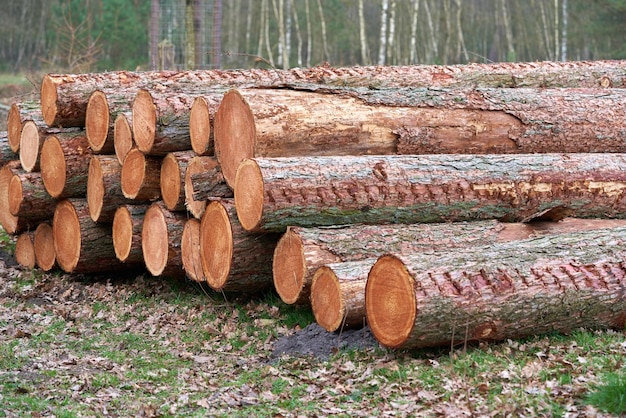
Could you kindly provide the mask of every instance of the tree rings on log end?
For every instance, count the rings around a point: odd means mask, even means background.
[[[35,253],[32,236],[32,233],[24,232],[18,236],[15,246],[15,259],[18,264],[29,269],[33,269],[35,266]]]
[[[305,283],[304,282],[307,271],[303,249],[303,245],[302,241],[298,235],[288,228],[286,232],[278,242],[274,253],[272,270],[275,289],[283,301],[288,304],[294,304],[300,301]]]
[[[401,260],[391,255],[384,255],[379,258],[372,268],[368,276],[365,293],[366,314],[368,323],[376,339],[385,346],[393,348],[401,346],[407,339],[413,327],[417,313],[414,289],[414,281]]]
[[[146,153],[150,151],[153,145],[156,131],[156,125],[157,121],[156,108],[151,95],[147,90],[142,89],[138,91],[132,105],[132,125],[133,137],[138,149]]]
[[[57,101],[58,97],[57,88],[56,84],[48,74],[43,78],[40,93],[40,98],[42,115],[44,120],[48,126],[54,126],[58,111]]]
[[[204,97],[196,97],[191,107],[189,123],[191,145],[194,152],[199,155],[209,155],[213,153],[214,148],[211,139],[211,127],[209,105]]]
[[[186,221],[183,231],[181,242],[181,249],[183,268],[188,278],[196,282],[205,282],[206,280],[203,271],[200,250],[200,236],[201,222],[198,220],[193,218]]]
[[[66,181],[66,164],[64,152],[59,140],[56,136],[50,136],[45,140],[41,150],[41,155],[40,160],[42,179],[46,190],[52,197],[57,198],[61,195],[65,187]]]
[[[127,116],[124,114],[118,114],[114,124],[114,144],[115,154],[120,164],[122,165],[126,156],[133,146],[133,139],[131,126]]]
[[[82,235],[78,215],[72,203],[68,200],[62,200],[57,204],[53,219],[53,230],[54,244],[57,261],[59,265],[64,271],[69,273],[73,272],[77,265],[80,258]]]
[[[253,231],[258,228],[263,214],[264,194],[264,184],[262,172],[256,161],[249,159],[242,162],[237,171],[234,188],[234,196],[236,209],[239,220],[243,228],[247,231]]]
[[[125,263],[138,264],[143,264],[143,256],[141,246],[141,230],[145,213],[148,207],[145,205],[125,205],[117,208],[113,219],[112,228],[112,237],[115,254],[118,260]]]
[[[135,148],[133,149],[127,154],[122,167],[121,176],[121,187],[124,197],[131,199],[137,198],[146,178],[146,157],[142,152]]]
[[[19,166],[19,161],[13,160],[3,166],[0,170],[0,224],[8,234],[13,234],[17,233],[21,226],[20,219],[16,216],[12,215],[9,209],[9,201],[8,197],[10,184],[14,176],[14,172]]]
[[[48,223],[44,222],[39,224],[34,233],[34,248],[36,263],[39,268],[44,271],[49,271],[56,265],[56,255],[54,247],[54,242],[53,229]]]
[[[167,219],[157,202],[149,207],[144,216],[141,241],[143,255],[146,267],[151,274],[155,276],[161,275],[164,271],[167,265],[169,248]]]
[[[85,122],[86,135],[91,149],[95,152],[101,152],[106,143],[110,124],[110,114],[109,107],[106,95],[102,91],[96,90],[90,96],[87,104]]]
[[[23,124],[18,106],[14,103],[10,107],[7,119],[7,137],[9,145],[12,151],[16,153],[19,151],[20,144],[21,138],[21,133],[23,129]]]
[[[248,104],[238,91],[232,90],[225,94],[216,112],[214,126],[214,140],[215,154],[221,166],[226,183],[233,188],[238,167],[243,160],[254,157],[254,147],[256,139],[256,128],[253,114]]]
[[[27,172],[37,171],[38,165],[40,150],[40,137],[39,130],[35,122],[31,120],[24,122],[19,139],[19,157],[22,168]]]
[[[94,156],[91,157],[89,165],[87,195],[87,201],[91,219],[95,222],[99,220],[102,209],[105,192],[104,187],[103,174],[100,159]]]
[[[201,219],[200,234],[200,251],[203,271],[207,282],[212,289],[219,290],[225,287],[231,269],[233,256],[233,234],[232,227],[228,213],[220,201],[214,201],[208,205]]]
[[[182,174],[177,157],[174,153],[169,153],[162,159],[160,174],[160,183],[161,197],[167,209],[172,210],[177,210],[181,199],[182,187]]]
[[[19,175],[13,175],[9,181],[8,190],[8,208],[10,213],[15,216],[19,216],[19,214],[23,201],[23,188],[21,179]]]
[[[342,298],[341,288],[337,277],[331,268],[322,265],[315,273],[312,280],[310,301],[313,313],[318,324],[329,332],[337,331],[342,325],[346,307]]]

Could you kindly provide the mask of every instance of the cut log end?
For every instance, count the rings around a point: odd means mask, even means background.
[[[342,299],[339,281],[332,269],[326,266],[321,266],[315,273],[312,280],[311,289],[311,307],[317,323],[329,332],[337,331],[341,327],[345,313],[345,305]]]
[[[264,194],[264,185],[263,176],[260,168],[254,160],[244,160],[238,168],[234,185],[234,192],[235,204],[238,218],[243,228],[247,231],[254,231],[259,228],[263,212]]]
[[[54,247],[54,241],[53,228],[49,224],[44,222],[39,224],[35,231],[34,238],[34,247],[36,263],[39,268],[44,271],[50,271],[55,266],[56,260],[56,255]]]
[[[151,274],[155,276],[160,276],[164,271],[167,265],[168,259],[168,251],[169,247],[167,221],[159,205],[155,203],[149,207],[145,214],[142,230],[142,250],[146,267]]]
[[[139,149],[133,149],[129,151],[124,160],[121,173],[121,187],[124,197],[131,199],[135,199],[138,195],[145,180],[146,170],[146,157]]]
[[[16,241],[15,248],[15,259],[18,264],[26,268],[31,269],[35,268],[35,253],[32,236],[32,233],[25,232],[19,235]]]
[[[199,155],[208,155],[213,148],[210,143],[211,131],[209,106],[205,98],[201,97],[197,97],[193,103],[190,111],[189,130],[192,149]]]
[[[138,149],[144,152],[149,152],[153,146],[156,130],[157,115],[156,114],[156,108],[151,95],[148,90],[139,90],[132,105],[132,127],[133,137]]]
[[[23,125],[19,141],[19,157],[22,168],[27,172],[33,172],[37,167],[40,149],[40,136],[38,127],[34,121],[26,121]]]
[[[273,262],[273,278],[275,289],[283,301],[288,304],[293,304],[301,302],[305,278],[307,271],[302,240],[296,233],[288,229],[278,242],[274,253]]]
[[[21,134],[23,128],[23,124],[18,105],[14,103],[10,107],[7,119],[7,136],[9,145],[12,151],[17,153],[19,151]]]
[[[106,96],[102,91],[96,90],[90,96],[87,104],[85,122],[86,135],[90,146],[94,152],[100,152],[106,143],[110,124],[110,114],[108,102]]]
[[[203,269],[206,280],[210,287],[216,290],[222,289],[226,283],[232,266],[233,250],[233,237],[232,226],[227,211],[219,201],[215,201],[208,205],[202,217],[200,229],[200,255]]]
[[[66,181],[66,164],[64,152],[58,138],[51,136],[47,138],[42,147],[40,161],[42,179],[46,190],[52,197],[57,198],[61,195],[65,187]]]
[[[14,234],[20,229],[20,219],[16,216],[12,215],[8,207],[9,204],[8,200],[9,187],[14,175],[14,170],[18,168],[19,162],[15,160],[4,165],[0,170],[0,224],[8,234]]]
[[[20,176],[14,174],[9,181],[8,190],[8,208],[10,213],[15,216],[19,216],[19,213],[24,199],[22,182]]]
[[[385,255],[379,258],[369,273],[365,293],[366,313],[368,322],[373,334],[381,344],[392,348],[401,346],[407,339],[412,329],[417,314],[413,280],[402,261],[395,256]]]
[[[87,195],[87,201],[91,219],[95,222],[99,220],[102,210],[105,192],[104,185],[102,167],[99,159],[95,156],[90,159],[88,176]]]
[[[123,114],[119,114],[116,118],[114,126],[114,144],[115,154],[120,164],[122,165],[126,156],[133,146],[133,141],[132,130],[127,116]]]
[[[206,280],[203,272],[200,251],[200,235],[201,223],[199,220],[191,218],[186,222],[183,230],[181,242],[181,249],[183,268],[185,270],[187,277],[196,282],[205,282]]]
[[[253,114],[248,104],[238,91],[232,90],[225,94],[216,112],[214,126],[215,153],[220,163],[227,184],[232,187],[235,182],[236,173],[239,165],[243,160],[254,157],[254,147],[256,139],[256,128]]]
[[[49,75],[45,75],[43,79],[40,91],[40,95],[41,109],[44,121],[50,126],[54,126],[58,111],[57,100],[58,100],[57,85]]]
[[[160,178],[160,187],[162,199],[167,209],[171,210],[175,210],[179,203],[181,192],[181,170],[177,159],[174,154],[170,153],[164,157],[161,165]]]
[[[117,259],[123,262],[128,262],[134,245],[138,245],[133,242],[135,238],[134,232],[135,230],[132,213],[127,206],[120,206],[116,211],[113,219],[112,228],[112,237],[114,249]],[[137,235],[137,243],[140,239]],[[143,256],[139,258],[143,261]]]
[[[81,234],[80,223],[77,212],[72,203],[68,200],[63,200],[58,203],[55,210],[52,227],[53,229],[54,245],[57,261],[59,265],[65,272],[69,273],[73,272],[79,262],[81,249],[81,242],[82,238]]]

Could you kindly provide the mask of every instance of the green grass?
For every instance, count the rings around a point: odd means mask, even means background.
[[[599,385],[591,392],[587,396],[585,401],[601,410],[612,414],[619,415],[626,414],[626,373],[623,371],[619,372],[606,374],[601,385]]]

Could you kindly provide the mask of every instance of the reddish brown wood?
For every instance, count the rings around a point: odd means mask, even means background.
[[[42,270],[46,272],[52,270],[56,265],[56,255],[54,247],[54,238],[52,226],[47,222],[41,222],[36,229],[34,235],[33,243],[34,247],[36,264]]]
[[[9,146],[14,153],[19,152],[20,142],[20,138],[24,123],[29,120],[33,121],[38,125],[44,125],[40,108],[38,101],[22,101],[20,102],[16,102],[11,105],[7,119],[7,137]]]
[[[143,254],[141,244],[141,234],[145,213],[149,206],[147,205],[123,205],[118,208],[115,213],[112,225],[112,238],[116,256],[119,260],[127,265],[144,265]]]
[[[196,282],[204,283],[206,280],[202,267],[200,247],[200,228],[201,222],[195,218],[191,218],[186,221],[183,231],[181,241],[181,249],[183,268],[188,278]]]
[[[110,154],[114,152],[114,142],[115,122],[118,115],[130,111],[130,104],[132,100],[127,94],[106,94],[100,90],[96,90],[91,93],[89,98],[86,110],[85,123],[85,131],[92,151],[97,154]]]
[[[24,122],[20,137],[19,158],[23,169],[28,172],[40,171],[40,154],[43,144],[47,137],[52,135],[77,134],[81,131],[76,128],[69,128],[65,129],[59,128],[50,128],[32,120],[28,120]]]
[[[91,219],[95,222],[112,222],[117,208],[128,202],[122,193],[121,184],[121,175],[122,167],[115,156],[111,155],[93,155],[90,160],[88,172],[87,189],[86,195]]]
[[[127,199],[131,199],[136,202],[145,202],[155,200],[160,198],[160,169],[162,161],[159,157],[145,155],[135,147],[127,155],[122,166],[121,177],[121,187],[123,194]]]
[[[168,210],[177,211],[181,211],[186,210],[185,201],[185,176],[187,169],[189,163],[196,154],[190,150],[188,151],[181,151],[167,154],[162,161],[160,173],[160,191],[163,202]]]
[[[207,201],[212,198],[232,197],[232,192],[223,182],[223,178],[216,158],[209,156],[196,156],[189,161],[185,175],[184,191],[185,195],[185,204],[188,211],[197,219],[201,218],[207,205]],[[203,178],[199,181],[205,180],[204,188],[211,192],[196,194],[194,189],[198,184],[198,180],[194,181],[193,179],[197,174]]]
[[[190,112],[189,129],[191,145],[197,155],[214,155],[213,125],[216,111],[222,98],[213,95],[207,96],[199,96],[195,98],[192,104]]]
[[[30,222],[26,219],[12,215],[9,209],[9,185],[14,175],[20,173],[21,169],[19,160],[14,160],[5,164],[0,170],[0,224],[8,234],[16,234],[27,230],[31,227]]]
[[[27,220],[34,225],[45,220],[49,220],[54,211],[56,204],[56,199],[49,195],[44,186],[41,173],[29,173],[16,170],[9,183],[8,190],[8,209],[11,215]]]
[[[166,209],[162,202],[154,202],[145,213],[141,236],[142,251],[145,264],[148,270],[153,276],[185,277],[182,261],[181,242],[184,225],[187,219],[186,215],[178,212],[173,212]]]
[[[233,191],[226,183],[219,165],[217,165],[213,168],[202,172],[194,173],[189,177],[190,179],[193,191],[193,201],[214,200],[233,197]]]
[[[132,133],[132,124],[131,126],[132,117],[130,113],[122,113],[117,115],[114,126],[114,142],[115,154],[120,164],[123,164],[125,158],[129,151],[133,148],[134,144]]]
[[[82,197],[86,196],[89,164],[92,153],[84,132],[76,133],[61,133],[47,137],[41,149],[40,162],[42,178],[47,192],[54,198]]]
[[[33,239],[34,232],[24,232],[18,235],[15,245],[15,251],[14,255],[17,263],[22,266],[29,269],[33,269],[36,263],[35,260],[35,252],[34,248]]]

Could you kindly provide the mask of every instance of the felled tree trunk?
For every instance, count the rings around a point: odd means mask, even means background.
[[[124,196],[138,203],[152,201],[160,198],[160,171],[162,159],[158,157],[146,155],[134,147],[125,157],[121,173],[121,188]]]
[[[56,255],[54,245],[54,236],[52,226],[47,222],[42,222],[36,228],[33,241],[35,254],[36,264],[41,270],[46,272],[52,270],[56,265]]]
[[[279,237],[277,234],[247,234],[236,219],[235,207],[231,200],[212,201],[207,207],[202,217],[200,231],[200,256],[205,277],[209,286],[215,290],[230,292],[253,292],[268,288],[272,285],[271,261],[275,247]]]
[[[46,190],[42,178],[41,173],[29,173],[21,171],[16,171],[9,182],[8,193],[8,210],[12,215],[20,218],[27,219],[34,225],[42,221],[50,219],[51,215],[54,211],[57,202]]]
[[[626,317],[626,298],[623,291],[626,274],[624,263],[626,236],[626,228],[615,228],[606,230],[556,235],[457,251],[431,254],[390,254],[380,257],[369,273],[365,295],[366,315],[373,334],[383,345],[396,348],[421,347],[457,344],[465,341],[514,339],[550,332],[567,332],[579,328],[624,328]]]
[[[33,239],[34,232],[24,232],[18,235],[15,245],[15,251],[14,256],[17,263],[22,266],[29,269],[33,269],[36,265],[35,254]]]
[[[224,178],[216,158],[209,156],[195,156],[189,163],[185,175],[185,183],[184,187],[185,197],[185,204],[188,211],[198,220],[202,217],[208,201],[223,198],[229,198],[233,196],[232,190],[224,182]]]
[[[9,145],[8,136],[7,132],[0,132],[0,166],[4,166],[8,162],[18,159],[19,155],[14,152]]]
[[[19,158],[23,169],[28,172],[40,171],[40,152],[47,137],[54,135],[62,136],[66,134],[71,135],[76,135],[80,133],[79,128],[51,128],[31,120],[28,120],[24,122],[20,137],[19,154]]]
[[[30,120],[34,122],[38,127],[44,124],[42,115],[38,101],[20,101],[12,104],[9,110],[7,121],[7,139],[11,150],[15,153],[19,152],[21,133],[25,122]]]
[[[145,213],[149,206],[147,205],[123,205],[118,208],[115,213],[112,225],[112,239],[115,252],[118,259],[126,265],[143,265],[144,263],[141,241],[141,234]]]
[[[194,152],[198,155],[214,155],[214,137],[212,128],[214,123],[215,114],[221,101],[221,97],[213,95],[199,96],[194,99],[191,107],[189,121],[189,130],[191,145]]]
[[[41,149],[40,163],[43,182],[48,193],[55,198],[83,197],[86,195],[89,164],[92,153],[84,132],[76,133],[62,133],[47,137]]]
[[[9,207],[9,187],[14,175],[23,172],[21,169],[19,160],[14,160],[5,164],[0,170],[0,224],[8,234],[16,234],[27,230],[35,225],[31,225],[29,220],[11,214]]]
[[[228,184],[232,185],[237,166],[244,158],[340,155],[418,154],[454,154],[577,152],[626,152],[626,144],[623,133],[626,129],[626,89],[493,89],[398,88],[377,90],[313,85],[307,90],[270,89],[252,89],[228,92],[215,115],[215,150]]]
[[[200,227],[201,223],[199,219],[192,218],[187,220],[184,226],[181,241],[181,251],[183,268],[188,278],[196,282],[204,283],[206,280],[202,267],[200,248]]]
[[[89,98],[86,110],[85,123],[85,130],[91,150],[97,154],[110,154],[114,152],[114,144],[115,122],[118,115],[129,112],[131,107],[132,98],[125,94],[106,94],[99,90],[92,92]]]
[[[123,164],[125,158],[128,153],[133,148],[134,144],[132,133],[132,117],[130,113],[131,112],[118,114],[114,123],[114,144],[115,154],[120,164]]]
[[[162,202],[154,202],[148,209],[145,214],[142,228],[141,239],[142,251],[145,264],[149,272],[154,276],[184,277],[185,273],[182,262],[181,243],[183,229],[187,218],[185,214],[167,210]]]
[[[167,209],[173,211],[182,211],[186,209],[185,204],[185,176],[188,165],[195,155],[192,150],[169,153],[163,158],[160,171],[160,189],[161,197]]]
[[[355,224],[438,222],[489,219],[520,221],[535,218],[545,211],[560,208],[568,215],[585,218],[600,217],[618,218],[626,216],[626,200],[622,197],[626,186],[625,156],[621,154],[521,154],[517,155],[455,155],[265,158],[244,161],[238,170],[235,188],[235,202],[240,223],[246,230],[284,232],[288,226],[319,226]]]
[[[124,196],[121,189],[121,175],[122,167],[115,156],[109,155],[93,155],[90,160],[89,165],[86,195],[91,219],[95,222],[100,222],[111,223],[118,207],[128,202]]]

